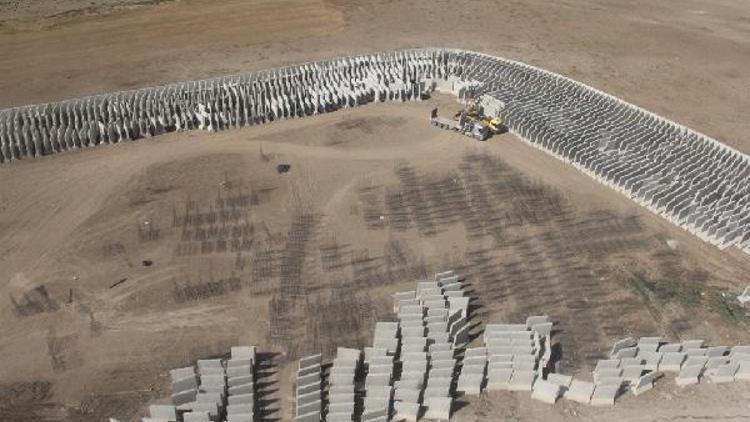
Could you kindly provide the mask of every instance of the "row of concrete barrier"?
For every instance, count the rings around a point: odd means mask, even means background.
[[[750,157],[710,138],[585,85],[556,74],[513,61],[462,50],[426,48],[341,58],[210,80],[183,83],[39,105],[0,110],[0,162],[134,140],[173,131],[199,129],[216,131],[271,122],[280,119],[308,116],[379,101],[416,101],[436,89],[460,95],[466,92],[495,102],[492,111],[502,114],[511,130],[525,141],[570,164],[663,217],[720,248],[735,246],[750,254]]]

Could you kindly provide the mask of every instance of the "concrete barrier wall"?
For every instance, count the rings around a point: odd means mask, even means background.
[[[435,89],[459,95],[467,90],[494,98],[505,104],[503,115],[511,131],[526,142],[578,168],[596,180],[623,193],[646,208],[720,248],[734,246],[750,254],[750,157],[713,139],[571,79],[518,62],[464,50],[424,48],[334,59],[203,81],[187,82],[52,103],[0,110],[0,163],[104,144],[130,141],[174,131],[198,129],[215,131],[313,115],[379,101],[412,101]]]
[[[447,53],[435,49],[402,51],[354,57],[348,57],[202,81],[188,82],[44,104],[0,110],[0,162],[45,155],[92,146],[135,140],[174,131],[197,129],[216,131],[237,127],[267,123],[275,120],[308,116],[377,101],[406,101],[420,99],[426,81],[447,76]]]

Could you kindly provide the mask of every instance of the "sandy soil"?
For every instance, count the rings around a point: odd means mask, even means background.
[[[279,410],[271,415],[287,420],[291,413],[291,372],[296,357],[320,349],[330,357],[336,347],[369,345],[374,321],[391,318],[389,293],[411,287],[415,279],[443,268],[458,268],[472,284],[481,322],[517,321],[532,313],[547,312],[560,322],[561,373],[585,373],[617,337],[632,334],[663,334],[678,338],[706,338],[718,345],[749,341],[746,330],[704,307],[649,302],[630,286],[640,271],[708,288],[713,285],[737,290],[750,267],[748,257],[719,252],[570,169],[505,134],[485,144],[430,127],[424,120],[436,100],[444,108],[457,106],[443,97],[430,102],[408,105],[379,105],[307,119],[218,134],[188,133],[17,163],[0,169],[0,178],[19,182],[0,186],[0,197],[8,198],[1,213],[2,267],[10,277],[1,290],[13,301],[2,301],[2,354],[15,364],[0,369],[0,377],[15,389],[44,384],[50,391],[42,398],[16,399],[8,412],[32,409],[37,420],[98,420],[111,414],[129,420],[148,402],[168,393],[167,369],[226,352],[232,344],[259,344],[277,373],[271,378]],[[706,397],[743,393],[740,387],[703,390]],[[517,411],[534,420],[536,407],[528,405]],[[211,211],[227,213],[213,224],[206,222]],[[289,174],[275,171],[279,162],[292,165]],[[747,412],[743,405],[726,407],[726,412]],[[667,246],[667,238],[679,240],[677,251]],[[618,412],[638,411],[636,407],[617,406]],[[141,267],[141,260],[154,261],[151,267]],[[579,408],[581,414],[603,415]]]
[[[743,112],[750,107],[750,75],[746,70],[750,64],[750,9],[744,0],[638,0],[625,3],[608,0],[545,1],[439,0],[396,1],[342,0],[221,0],[183,0],[147,6],[113,9],[112,5],[140,3],[129,0],[96,0],[101,16],[83,13],[80,2],[14,1],[36,11],[33,28],[41,25],[45,30],[22,31],[29,14],[2,13],[8,23],[0,26],[0,106],[25,104],[181,80],[196,79],[339,55],[406,47],[433,45],[468,48],[519,60],[571,76],[689,126],[747,152],[750,125]],[[53,16],[65,10],[65,18]]]
[[[186,133],[0,166],[0,298],[0,404],[0,421],[99,421],[111,416],[134,421],[147,404],[168,394],[168,369],[226,353],[233,344],[258,344],[268,373],[268,418],[290,419],[291,372],[295,357],[319,349],[329,356],[336,346],[367,346],[375,320],[391,318],[389,294],[436,270],[456,268],[466,275],[478,300],[476,315],[483,322],[519,320],[529,314],[547,312],[560,322],[561,372],[584,373],[620,336],[661,334],[676,338],[706,338],[716,345],[750,342],[746,315],[727,315],[719,305],[679,292],[668,300],[643,293],[643,280],[670,280],[710,296],[718,291],[736,292],[747,281],[750,259],[734,251],[721,252],[674,227],[585,176],[505,134],[484,144],[429,127],[424,120],[435,103],[448,110],[457,105],[444,97],[427,103],[373,106],[313,118],[218,134]],[[525,61],[580,79],[748,151],[746,110],[749,104],[750,18],[742,0],[634,2],[626,6],[610,1],[292,1],[269,2],[187,0],[144,4],[98,0],[94,2],[1,2],[0,51],[0,106],[24,104],[172,81],[199,78],[342,54],[423,45],[466,47]],[[457,416],[462,420],[680,420],[689,417],[724,420],[749,418],[747,388],[742,384],[679,390],[667,379],[652,396],[626,397],[612,410],[534,404],[523,395],[500,394],[465,400]],[[291,163],[290,173],[278,174],[276,164]]]

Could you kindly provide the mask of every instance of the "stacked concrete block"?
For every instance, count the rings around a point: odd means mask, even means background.
[[[564,398],[573,401],[583,404],[590,404],[594,391],[596,387],[594,383],[577,379],[573,379],[571,382],[569,387],[564,394]]]
[[[410,420],[417,417],[426,401],[433,403],[432,414],[443,416],[445,403],[452,403],[452,390],[456,361],[454,353],[455,334],[465,327],[464,342],[468,340],[468,328],[466,324],[466,314],[462,307],[458,309],[451,309],[449,298],[463,298],[463,285],[453,271],[435,274],[434,281],[418,281],[415,292],[403,292],[394,297],[394,308],[397,312],[399,321],[400,347],[400,377],[394,381],[393,397],[395,417]]]
[[[713,368],[707,372],[707,376],[708,380],[712,383],[726,383],[735,381],[735,377],[740,368],[740,364],[734,363],[728,361],[725,363],[723,363]]]
[[[443,343],[434,343],[430,344],[428,353],[429,357],[430,367],[427,376],[427,382],[424,391],[424,399],[433,398],[452,398],[452,387],[456,365],[456,361],[451,343],[445,342]]]
[[[591,397],[590,404],[594,406],[611,406],[615,404],[616,397],[619,395],[621,386],[620,384],[597,383]]]
[[[657,378],[661,376],[661,372],[650,372],[640,377],[636,382],[631,384],[631,390],[634,395],[637,396],[643,393],[652,389],[654,382]]]
[[[549,404],[554,404],[559,399],[563,392],[562,386],[557,383],[546,380],[538,379],[533,385],[532,398]]]
[[[145,418],[142,418],[142,422],[177,422],[178,418],[176,407],[172,405],[149,405],[149,417]]]
[[[573,380],[572,376],[561,374],[551,373],[546,375],[546,381],[552,383],[560,387],[559,394],[561,396],[566,394],[570,387]]]
[[[637,347],[637,342],[633,337],[628,337],[616,341],[613,346],[609,354],[610,359],[619,359],[620,357],[619,355],[621,350],[626,349],[631,349]]]
[[[534,383],[548,365],[551,355],[551,334],[553,325],[549,317],[541,315],[529,317],[525,324],[488,324],[485,329],[484,336],[484,341],[488,351],[487,389],[492,390],[532,391]]]
[[[450,420],[453,401],[451,397],[426,397],[424,401],[425,413],[425,418],[431,420],[448,421]]]
[[[226,363],[227,387],[227,400],[226,413],[228,422],[250,422],[254,420],[255,414],[255,373],[256,351],[256,347],[232,347],[230,359]]]
[[[421,410],[421,404],[417,402],[397,401],[394,404],[394,411],[395,413],[394,420],[399,421],[411,422],[415,422],[418,420]]]
[[[615,400],[621,392],[624,385],[630,382],[637,382],[640,378],[644,370],[642,365],[643,360],[639,358],[626,358],[616,359],[599,360],[593,372],[594,386],[595,386],[590,403],[596,406],[605,406],[614,405]],[[630,348],[625,348],[616,353],[622,356],[622,351]]]
[[[206,359],[197,361],[198,384],[198,391],[193,401],[187,402],[177,406],[178,413],[182,413],[183,419],[204,420],[206,415],[210,421],[218,422],[225,413],[226,400],[227,394],[227,386],[226,369],[224,363],[219,359]]]
[[[397,315],[400,311],[401,306],[406,306],[415,305],[419,304],[419,300],[416,297],[416,291],[406,291],[402,292],[398,292],[393,295],[394,305],[393,310]]]
[[[395,322],[376,322],[375,331],[373,341],[373,347],[386,350],[388,354],[392,355],[398,352],[399,344],[399,323]]]
[[[320,422],[322,415],[322,356],[319,354],[305,357],[299,360],[296,378],[295,411],[295,421],[300,422]]]
[[[428,368],[428,358],[426,352],[414,352],[401,355],[401,370],[400,379],[396,384],[394,400],[401,401],[421,403],[422,393],[425,387]]]
[[[508,391],[518,391],[531,392],[533,389],[533,385],[537,379],[537,375],[536,371],[530,370],[514,370],[508,382]]]
[[[171,398],[174,405],[180,405],[194,401],[198,391],[198,378],[193,367],[186,367],[171,370],[170,373],[172,389],[172,396]]]
[[[659,370],[665,372],[679,372],[683,364],[687,357],[686,353],[680,351],[676,352],[664,352],[659,366]]]
[[[354,417],[355,405],[355,382],[357,375],[361,369],[362,359],[362,352],[357,349],[343,348],[339,346],[328,377],[329,382],[328,399],[328,409],[326,420],[348,421],[352,421]]]
[[[367,420],[365,416],[370,415],[370,417],[375,418],[380,417],[380,415],[389,416],[391,412],[391,408],[393,400],[393,387],[389,385],[384,386],[373,386],[366,388],[363,406],[363,420]]]
[[[483,347],[479,348],[469,348],[465,350],[460,373],[458,378],[457,391],[472,395],[476,395],[480,394],[485,383],[487,366],[487,349]]]
[[[188,413],[184,413],[182,417],[183,422],[212,422],[211,412],[207,411],[194,410]]]
[[[704,356],[700,356],[696,355],[692,356],[688,355],[686,359],[682,365],[679,373],[675,379],[675,382],[680,386],[685,386],[698,384],[705,369],[705,366],[709,359]]]
[[[738,346],[733,349],[730,355],[730,363],[737,365],[737,371],[735,374],[735,380],[739,380],[750,381],[750,346]]]
[[[382,413],[387,418],[391,413],[391,407],[393,399],[393,389],[392,385],[394,370],[394,357],[387,348],[365,348],[364,357],[364,361],[367,371],[365,378],[365,384],[363,406],[363,420],[376,420]],[[394,333],[392,326],[388,325],[388,336]],[[371,419],[365,419],[364,415],[370,415]],[[398,332],[398,327],[396,326],[395,334]]]

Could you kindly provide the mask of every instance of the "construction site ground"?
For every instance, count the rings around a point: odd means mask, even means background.
[[[429,111],[436,106],[446,115],[461,106],[451,97],[438,95],[423,103],[371,105],[320,116],[219,133],[189,132],[0,165],[0,421],[133,421],[144,414],[145,406],[169,396],[169,369],[225,354],[234,345],[259,345],[266,420],[289,420],[292,413],[292,379],[297,357],[319,350],[330,358],[336,347],[368,347],[375,321],[394,319],[390,295],[437,271],[453,268],[467,277],[476,323],[521,322],[527,315],[547,313],[557,322],[558,372],[587,377],[596,359],[605,357],[613,341],[627,335],[663,335],[673,339],[702,338],[715,345],[749,344],[748,317],[733,299],[748,281],[750,258],[735,250],[719,251],[580,172],[505,133],[484,143],[428,125]],[[182,80],[197,79],[333,56],[422,45],[458,46],[516,59],[570,76],[689,126],[747,152],[750,74],[750,12],[742,0],[634,2],[587,1],[382,1],[159,1],[29,2],[0,0],[0,107],[19,105]],[[458,398],[457,420],[746,420],[750,415],[748,383],[677,388],[668,377],[643,397],[623,396],[613,408],[594,408],[563,401],[553,406],[531,401],[528,394],[508,392]],[[290,172],[278,173],[277,165],[290,164]]]

